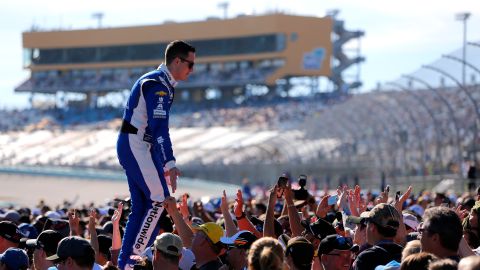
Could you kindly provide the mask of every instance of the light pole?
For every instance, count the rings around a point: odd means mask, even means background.
[[[463,21],[463,46],[463,61],[467,60],[466,59],[466,41],[467,25],[467,21],[471,14],[472,13],[467,12],[463,12],[461,13],[457,13],[455,17],[457,19],[455,20]],[[462,84],[465,85],[466,81],[466,68],[465,64],[463,64],[462,69]]]
[[[104,13],[100,12],[97,12],[92,14],[92,18],[96,19],[97,21],[97,27],[100,28],[102,27],[102,20],[104,16]]]
[[[229,5],[229,3],[227,2],[221,2],[217,4],[217,6],[218,8],[223,9],[223,19],[227,19],[227,13]]]

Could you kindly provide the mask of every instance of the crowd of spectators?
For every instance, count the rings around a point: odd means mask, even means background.
[[[460,170],[459,165],[464,155],[470,159],[480,143],[480,135],[474,142],[476,115],[471,102],[459,88],[437,89],[437,92],[452,106],[453,114],[437,95],[428,90],[417,91],[413,94],[407,91],[374,92],[346,97],[342,102],[328,103],[334,99],[307,98],[266,101],[257,101],[247,100],[241,104],[208,107],[208,103],[195,105],[178,103],[173,109],[170,126],[179,128],[188,127],[203,127],[208,128],[214,126],[248,128],[260,130],[273,130],[296,129],[305,133],[307,138],[338,138],[343,141],[331,154],[338,158],[337,162],[351,162],[352,160],[376,162],[376,166],[388,165],[393,175],[418,175],[457,174]],[[0,122],[0,131],[30,130],[57,127],[64,128],[103,121],[112,121],[122,117],[122,108],[103,107],[92,110],[69,107],[56,109],[42,110],[33,109],[9,111],[1,111],[3,121]],[[467,89],[476,100],[480,100],[480,92],[475,87]],[[202,76],[201,71],[194,76]]]
[[[68,88],[71,91],[106,91],[124,89],[130,89],[133,84],[141,75],[154,69],[155,68],[136,68],[131,70],[125,69],[116,69],[96,71],[97,70],[59,71],[41,72],[33,73],[31,77],[16,88],[20,91],[45,91],[50,92],[63,91]],[[269,67],[249,68],[242,68],[226,70],[201,70],[197,71],[189,78],[188,82],[182,82],[179,87],[184,87],[207,86],[205,87],[228,85],[244,85],[250,83],[265,83],[266,78],[277,68],[269,65]]]
[[[251,105],[242,105],[221,107],[207,108],[205,106],[179,105],[172,116],[171,123],[171,127],[211,127],[215,126],[247,128],[265,129],[281,129],[297,127],[299,123],[303,123],[304,119],[313,115],[321,112],[325,107],[324,103],[317,100],[285,100],[276,102],[261,102]],[[0,131],[16,131],[46,129],[57,127],[67,129],[103,121],[111,121],[122,117],[122,108],[118,108],[110,106],[105,106],[94,109],[88,109],[75,107],[48,109],[2,110],[0,113],[4,119],[0,124]],[[38,124],[48,120],[51,125]]]
[[[344,158],[368,156],[376,150],[381,151],[376,153],[377,158],[383,158],[384,162],[399,170],[405,170],[411,175],[425,175],[449,173],[455,173],[459,170],[458,165],[464,155],[470,157],[474,154],[469,151],[475,148],[474,144],[478,145],[480,141],[474,141],[475,123],[478,119],[474,107],[464,92],[458,88],[441,88],[436,90],[437,94],[430,90],[420,90],[373,92],[353,96],[345,102],[329,107],[324,114],[318,114],[305,125],[305,130],[311,134],[324,137],[334,136],[342,137],[353,145],[353,149],[345,147],[338,150],[346,150],[338,154]],[[469,87],[469,91],[478,104],[480,100],[480,92],[478,87]],[[444,100],[448,102],[449,106],[445,105]]]
[[[191,199],[187,193],[177,198],[168,196],[163,203],[166,211],[157,225],[162,229],[143,253],[133,256],[137,262],[133,269],[247,269],[252,270],[275,269],[359,269],[429,269],[480,269],[480,232],[479,227],[480,189],[462,194],[446,194],[427,191],[414,192],[411,187],[394,195],[389,186],[376,195],[359,187],[339,187],[334,194],[318,190],[292,189],[291,184],[280,181],[269,190],[254,192],[246,185],[234,195],[223,193],[207,202]],[[50,207],[42,201],[37,206],[28,208],[2,208],[0,212],[0,269],[117,269],[117,260],[122,241],[122,235],[131,207],[129,198],[118,198],[101,205],[84,205],[76,207],[67,201],[62,206]]]
[[[238,106],[235,108],[216,108],[199,110],[191,113],[182,113],[178,115],[174,115],[172,125],[176,127],[210,127],[214,126],[233,127],[240,127],[255,128],[260,130],[273,129],[279,129],[281,130],[295,127],[304,122],[305,119],[319,113],[325,109],[325,105],[320,100],[300,100],[298,101],[286,101],[271,103],[266,103],[248,106]]]

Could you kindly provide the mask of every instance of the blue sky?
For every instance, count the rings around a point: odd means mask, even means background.
[[[422,65],[434,62],[443,54],[451,52],[461,47],[463,34],[463,24],[455,19],[455,13],[466,11],[473,13],[468,22],[468,41],[480,42],[480,0],[458,0],[454,1],[436,0],[405,0],[401,1],[377,0],[301,0],[295,1],[229,0],[228,17],[240,14],[260,14],[270,11],[276,10],[298,15],[324,16],[327,10],[340,9],[339,19],[345,20],[346,28],[353,30],[360,29],[366,32],[365,38],[361,41],[362,54],[368,58],[361,68],[361,79],[365,82],[361,91],[368,91],[374,88],[377,82],[383,82],[395,80],[402,74],[413,72]],[[74,1],[66,0],[19,0],[15,1],[3,1],[0,5],[0,34],[2,38],[0,54],[0,108],[26,107],[28,103],[28,95],[14,94],[13,89],[28,77],[29,73],[22,68],[22,46],[21,33],[29,29],[34,24],[43,29],[79,29],[96,27],[97,21],[90,16],[96,12],[104,12],[103,27],[109,27],[152,24],[158,24],[168,20],[180,22],[201,20],[210,16],[223,16],[223,11],[216,6],[225,0],[182,1],[106,0],[97,1],[91,0]]]

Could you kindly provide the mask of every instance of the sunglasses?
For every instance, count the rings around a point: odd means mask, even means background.
[[[179,59],[183,62],[184,62],[188,63],[188,67],[191,69],[193,68],[195,63],[192,61],[186,59],[182,57],[179,57]]]

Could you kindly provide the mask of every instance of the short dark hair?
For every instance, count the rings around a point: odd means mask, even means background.
[[[384,237],[389,237],[387,238],[394,237],[395,237],[397,232],[397,228],[387,227],[382,226],[372,222],[376,227],[379,234],[383,236]]]
[[[170,42],[167,46],[165,52],[165,61],[168,66],[174,59],[178,57],[187,58],[189,53],[190,52],[195,53],[195,48],[191,45],[181,40],[177,40]]]
[[[95,263],[95,250],[94,252],[92,248],[93,253],[89,254],[88,254],[84,257],[69,257],[73,259],[77,265],[81,267],[85,267],[92,268]]]
[[[433,207],[426,210],[423,217],[425,230],[431,234],[436,232],[439,236],[441,245],[445,248],[452,251],[457,251],[463,234],[463,228],[460,219],[457,214],[453,210],[446,207]]]
[[[85,252],[84,256],[72,257],[71,257],[79,267],[86,267],[91,268],[94,266],[95,260],[95,252],[93,248],[89,249],[87,249],[83,252]]]
[[[180,256],[177,256],[166,253],[158,249],[155,250],[160,253],[162,257],[163,257],[168,261],[173,264],[174,264],[178,265],[180,260]]]
[[[438,258],[433,254],[425,252],[421,252],[416,254],[412,254],[408,256],[402,261],[401,265],[400,270],[421,269],[427,269],[431,262],[437,260]]]

